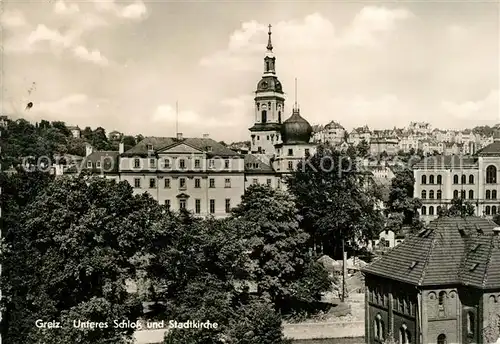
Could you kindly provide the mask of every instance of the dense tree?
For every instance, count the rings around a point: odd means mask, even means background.
[[[360,244],[371,238],[380,231],[383,225],[383,217],[376,205],[378,201],[374,195],[366,177],[358,168],[356,164],[356,155],[340,152],[329,146],[319,146],[316,154],[309,159],[301,163],[297,170],[287,180],[289,190],[295,197],[301,218],[301,225],[311,236],[311,245],[317,249],[323,247],[323,252],[341,258],[342,244],[344,243],[347,249],[358,249]]]
[[[125,152],[126,151],[130,149],[136,145],[136,140],[134,136],[127,135],[123,137],[122,142],[124,145]]]
[[[448,208],[442,208],[438,216],[449,216],[453,217],[462,216],[474,216],[476,212],[474,205],[470,201],[460,198],[456,198],[451,201],[451,206]]]
[[[113,319],[121,319],[135,321],[142,311],[142,306],[135,297],[125,291],[125,279],[135,276],[134,258],[141,254],[138,248],[147,246],[150,225],[159,219],[161,211],[157,202],[146,196],[133,196],[132,189],[126,182],[119,183],[99,178],[81,179],[58,179],[44,188],[23,207],[8,207],[8,219],[17,215],[19,224],[3,238],[9,250],[2,250],[2,293],[9,296],[2,299],[3,313],[3,339],[10,343],[110,343],[124,343],[131,332],[113,328]],[[95,321],[107,321],[110,326],[105,329],[95,329],[81,330],[73,328],[72,323],[76,319]],[[60,321],[65,327],[44,331],[35,327],[34,323],[36,319]],[[18,193],[13,199],[17,198],[20,205],[28,197]]]
[[[331,285],[326,272],[321,265],[313,262],[309,254],[307,243],[309,235],[300,228],[295,204],[289,194],[271,188],[265,185],[252,185],[245,193],[240,204],[234,209],[232,215],[235,220],[235,227],[243,240],[247,243],[250,256],[253,264],[252,279],[256,282],[259,295],[268,296],[278,309],[283,310],[287,308],[292,309],[302,302],[316,302],[321,297],[321,293],[327,291]]]
[[[370,147],[367,141],[363,139],[356,147],[357,153],[358,156],[363,158],[368,156],[370,152]]]
[[[420,199],[414,197],[414,187],[415,181],[412,170],[406,168],[396,172],[391,184],[389,195],[389,198],[386,205],[388,215],[394,219],[393,224],[397,223],[398,218],[400,221],[400,225],[410,225],[416,228],[420,228],[420,223],[418,210],[422,205]],[[396,214],[402,214],[402,217]]]
[[[484,126],[477,126],[472,129],[472,132],[477,135],[489,137],[493,136],[494,130],[495,129],[486,125]]]

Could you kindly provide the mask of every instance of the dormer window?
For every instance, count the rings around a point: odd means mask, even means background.
[[[212,147],[211,146],[207,146],[206,149],[208,152],[212,152]]]
[[[148,152],[153,151],[153,145],[151,144],[147,144],[147,148]]]
[[[96,163],[96,168],[101,168],[101,163],[102,162],[98,161]]]
[[[92,162],[90,161],[87,162],[87,167],[90,168],[92,168]]]

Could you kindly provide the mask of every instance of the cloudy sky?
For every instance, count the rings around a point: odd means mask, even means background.
[[[302,115],[314,124],[336,120],[348,129],[366,124],[375,128],[405,126],[411,121],[430,121],[434,127],[460,128],[500,122],[499,99],[499,3],[401,2],[384,3],[376,2],[353,3],[329,1],[201,1],[172,2],[166,1],[46,0],[18,1],[5,1],[2,15],[3,57],[1,101],[4,113],[34,121],[42,119],[62,120],[71,125],[103,127],[110,131],[114,129],[128,133],[161,136],[175,135],[175,103],[179,102],[179,129],[186,137],[207,133],[219,140],[234,141],[248,138],[248,129],[253,122],[253,93],[262,73],[268,23],[273,24],[273,42],[277,60],[277,73],[287,94],[289,114],[294,101],[294,78],[298,78],[298,99]],[[24,111],[29,100],[35,104],[31,110]]]

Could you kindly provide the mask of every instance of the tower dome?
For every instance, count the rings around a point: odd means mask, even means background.
[[[298,144],[309,143],[312,133],[312,127],[307,120],[300,116],[300,112],[298,108],[295,108],[293,111],[292,116],[283,122],[281,129],[281,136],[284,144]]]

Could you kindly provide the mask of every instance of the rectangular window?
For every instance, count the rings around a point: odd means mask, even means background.
[[[170,168],[170,159],[166,158],[164,161],[164,168]]]
[[[231,182],[230,178],[225,178],[225,188],[231,188]]]
[[[288,156],[293,156],[293,149],[288,149]]]
[[[165,200],[165,205],[169,210],[170,206],[170,200],[166,199],[168,200]]]
[[[165,178],[164,181],[164,186],[165,188],[169,188],[171,187],[170,178]]]
[[[153,151],[153,145],[149,144],[147,144],[147,150],[149,151]]]
[[[185,199],[181,199],[179,202],[179,209],[186,209],[186,201]]]
[[[195,199],[195,212],[196,214],[200,214],[201,212],[201,200],[199,199]]]
[[[310,155],[310,153],[309,149],[305,149],[305,154],[306,156]]]
[[[252,181],[252,182],[254,185],[258,184],[258,179],[256,178],[255,177]]]
[[[134,168],[140,168],[140,159],[136,159],[138,158],[134,159]]]
[[[134,178],[134,187],[136,188],[140,188],[141,186],[141,179],[139,178]]]
[[[179,164],[179,168],[181,169],[185,169],[186,167],[185,161],[184,159],[180,159]]]
[[[268,186],[271,186],[272,184],[272,179],[268,178],[267,181],[266,180]]]
[[[87,162],[87,167],[90,168],[92,168],[92,162],[90,161]]]
[[[230,167],[230,161],[226,159],[224,163],[225,169],[229,169]]]
[[[215,166],[215,160],[211,159],[209,161],[209,168],[214,168]]]
[[[96,168],[100,168],[101,167],[101,163],[102,162],[98,161],[96,163]]]
[[[185,178],[180,178],[179,181],[179,186],[181,189],[185,189],[186,187],[186,182]]]
[[[288,163],[288,170],[293,170],[293,163],[294,162],[290,161]]]
[[[209,187],[211,188],[215,188],[215,179],[213,178],[212,177],[209,181]]]
[[[150,167],[154,168],[156,165],[155,166],[156,160],[154,159],[150,159]]]
[[[149,187],[152,188],[156,188],[156,178],[150,178],[149,183]]]
[[[196,178],[195,181],[195,188],[200,188],[201,180],[198,178]]]
[[[210,201],[210,213],[213,214],[215,213],[215,201],[216,200],[212,199]]]
[[[226,199],[225,202],[225,211],[226,213],[230,213],[231,208],[230,199]]]
[[[195,168],[200,168],[201,166],[200,160],[198,159],[196,159],[195,162]]]

